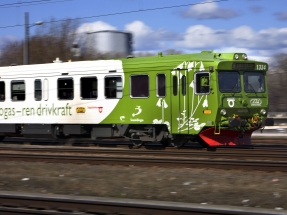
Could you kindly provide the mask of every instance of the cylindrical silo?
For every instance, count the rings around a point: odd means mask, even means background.
[[[97,53],[104,54],[108,54],[114,56],[118,55],[119,56],[125,57],[129,55],[132,55],[132,34],[127,32],[115,31],[110,30],[106,30],[104,31],[90,32],[89,35],[89,48],[93,48],[95,49]]]

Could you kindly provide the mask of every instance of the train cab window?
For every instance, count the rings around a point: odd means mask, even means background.
[[[210,73],[206,72],[199,72],[195,74],[195,93],[198,94],[206,94],[210,93],[210,86],[209,82],[210,78]]]
[[[42,83],[40,79],[36,79],[34,83],[34,97],[36,101],[41,101],[42,99]]]
[[[136,98],[145,98],[149,97],[149,76],[147,75],[131,75],[130,78],[130,93],[131,97]]]
[[[220,92],[226,93],[230,92],[231,93],[241,92],[241,87],[240,76],[239,72],[235,71],[219,71],[218,74],[218,78],[219,88]]]
[[[25,99],[25,82],[22,80],[16,80],[11,82],[11,95],[12,101],[24,101]]]
[[[244,91],[247,92],[265,92],[265,87],[264,74],[261,72],[244,72],[243,76],[244,82]]]
[[[166,75],[164,74],[157,74],[157,80],[156,84],[157,92],[157,97],[165,97],[166,95]]]
[[[71,78],[59,78],[58,81],[58,99],[61,100],[73,100],[74,96],[74,88],[73,79]]]
[[[5,101],[5,83],[6,82],[2,81],[0,83],[0,101]]]
[[[82,99],[97,99],[98,97],[98,86],[97,77],[82,77],[80,80],[81,87],[81,91],[80,94]]]
[[[105,77],[105,97],[111,99],[115,99],[122,98],[123,93],[122,92],[122,78],[119,76],[109,76]]]

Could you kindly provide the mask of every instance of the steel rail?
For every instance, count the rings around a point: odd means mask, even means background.
[[[69,155],[42,154],[4,153],[0,153],[0,160],[6,160],[39,162],[62,163],[88,164],[93,165],[117,165],[148,166],[169,167],[202,168],[208,168],[231,169],[237,169],[267,171],[278,171],[287,172],[287,161],[268,161],[246,160],[236,160],[228,159],[224,160],[216,159],[201,159],[179,158],[172,158],[146,157],[108,156]]]
[[[0,193],[0,213],[9,215],[12,214],[48,214],[53,215],[60,214],[58,215],[71,214],[110,214],[141,215],[146,214],[169,215],[177,214],[178,215],[201,215],[205,214],[214,215],[273,215],[286,215],[287,211],[281,211],[269,209],[263,209],[242,207],[228,206],[205,205],[188,203],[159,201],[141,200],[129,199],[109,198],[95,197],[73,196],[52,195],[30,194],[6,193]]]
[[[100,155],[98,154],[117,155],[142,156],[170,157],[174,157],[205,158],[213,158],[236,159],[249,159],[266,160],[270,160],[287,161],[287,150],[279,149],[228,149],[226,148],[222,149],[218,149],[218,151],[214,152],[207,151],[203,150],[202,151],[198,150],[182,149],[150,150],[132,150],[116,149],[94,148],[79,148],[46,147],[42,148],[36,147],[0,147],[0,151],[12,151],[30,153],[64,153],[83,154]]]
[[[7,137],[2,141],[0,143],[19,143],[28,142],[36,144],[81,144],[85,141],[85,144],[96,145],[101,145],[105,146],[105,145],[109,146],[116,145],[126,145],[133,146],[132,142],[128,139],[124,138],[111,138],[101,139],[101,138],[94,140],[92,140],[88,138],[78,138],[56,139],[51,139],[35,138],[13,137]],[[283,135],[275,133],[275,134],[267,136],[268,135],[260,135],[252,136],[251,138],[251,142],[257,144],[271,144],[269,143],[284,144],[285,144],[286,147],[287,139],[287,134]],[[162,144],[158,143],[150,143],[160,146]],[[193,143],[198,145],[199,148],[200,144],[198,143]]]

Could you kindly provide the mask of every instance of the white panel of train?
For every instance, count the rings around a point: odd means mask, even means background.
[[[105,60],[103,61],[95,61],[75,62],[57,63],[37,65],[13,66],[0,68],[0,114],[1,124],[25,124],[29,123],[42,124],[97,124],[107,117],[117,104],[122,96],[120,92],[111,91],[116,87],[124,88],[124,81],[122,63],[120,60]],[[86,107],[85,114],[81,114],[81,107]],[[95,114],[95,108],[102,112],[99,114]],[[105,99],[109,97],[113,99]]]

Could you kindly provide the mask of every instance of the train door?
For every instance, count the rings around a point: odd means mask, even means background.
[[[188,78],[188,74],[187,70],[183,69],[177,69],[177,70],[170,72],[172,73],[171,82],[171,97],[172,111],[172,115],[171,130],[173,134],[188,134],[189,132],[189,103],[188,88],[187,83],[189,79]]]
[[[43,95],[44,101],[48,101],[49,97],[49,85],[48,80],[46,77],[43,82]]]

